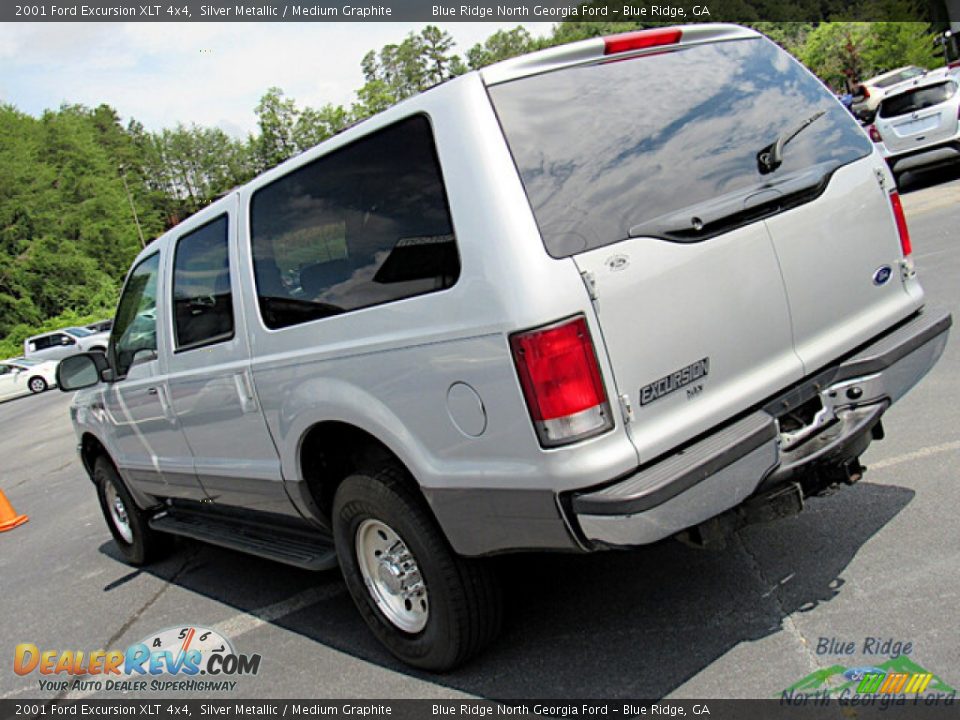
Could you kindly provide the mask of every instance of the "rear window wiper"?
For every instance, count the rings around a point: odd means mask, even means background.
[[[826,113],[824,109],[809,117],[792,130],[786,133],[781,133],[774,142],[760,150],[757,155],[758,169],[761,174],[769,174],[782,165],[783,147],[810,125]]]

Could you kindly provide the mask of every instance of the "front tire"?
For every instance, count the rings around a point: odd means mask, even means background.
[[[35,394],[42,393],[48,389],[48,384],[41,376],[34,376],[28,382],[28,387],[31,392]]]
[[[101,456],[96,460],[94,468],[94,478],[103,514],[116,543],[125,560],[133,566],[141,566],[149,563],[163,555],[169,547],[169,538],[152,530],[148,524],[146,514],[137,507],[113,465],[106,457]]]
[[[397,657],[411,666],[433,671],[448,671],[481,651],[499,633],[502,599],[493,572],[485,562],[459,557],[447,543],[424,501],[408,486],[412,480],[404,470],[387,463],[371,471],[355,474],[345,479],[336,492],[333,511],[333,528],[339,561],[348,588],[359,611],[376,637]]]

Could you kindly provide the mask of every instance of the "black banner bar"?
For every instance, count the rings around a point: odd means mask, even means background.
[[[601,0],[584,4],[571,0],[466,0],[462,2],[447,0],[166,0],[42,0],[0,3],[0,22],[207,22],[264,21],[268,22],[473,21],[510,22],[559,22],[565,20],[600,22],[684,23],[706,21],[723,22],[848,20],[869,21],[927,21],[948,19],[947,0],[928,0],[893,2],[839,0],[829,3],[798,3],[793,0]],[[829,5],[829,18],[817,13]]]
[[[833,700],[799,697],[764,700],[624,700],[608,701],[586,700],[543,700],[503,701],[479,700],[182,700],[175,699],[115,700],[0,700],[0,720],[28,718],[134,718],[141,720],[176,718],[222,718],[226,720],[333,717],[358,719],[385,718],[392,720],[421,720],[429,718],[629,718],[699,718],[713,720],[763,720],[855,717],[859,720],[874,718],[935,719],[960,717],[955,698],[878,696]]]

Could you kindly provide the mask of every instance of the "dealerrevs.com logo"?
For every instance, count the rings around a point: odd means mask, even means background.
[[[35,643],[21,643],[16,646],[14,656],[14,671],[21,677],[37,673],[40,690],[58,692],[74,690],[83,691],[232,691],[238,683],[233,677],[256,675],[260,670],[261,656],[236,653],[230,640],[215,630],[197,626],[189,625],[167,629],[152,634],[123,650],[72,650],[40,649]]]

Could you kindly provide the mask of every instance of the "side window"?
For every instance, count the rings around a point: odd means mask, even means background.
[[[175,342],[177,351],[187,350],[232,338],[234,333],[234,320],[228,256],[228,218],[224,215],[179,239],[175,250],[173,286],[173,309]]]
[[[112,363],[118,377],[125,376],[139,353],[155,353],[157,349],[156,316],[157,294],[157,284],[160,254],[156,253],[147,258],[135,267],[128,279],[118,305],[116,320],[112,331],[110,344]]]
[[[452,287],[459,276],[460,264],[446,195],[429,122],[423,115],[408,118],[359,140],[294,171],[256,192],[251,200],[251,242],[259,304],[265,324],[274,329]]]
[[[29,342],[32,351],[37,351],[45,349],[49,347],[49,337],[37,337]]]

